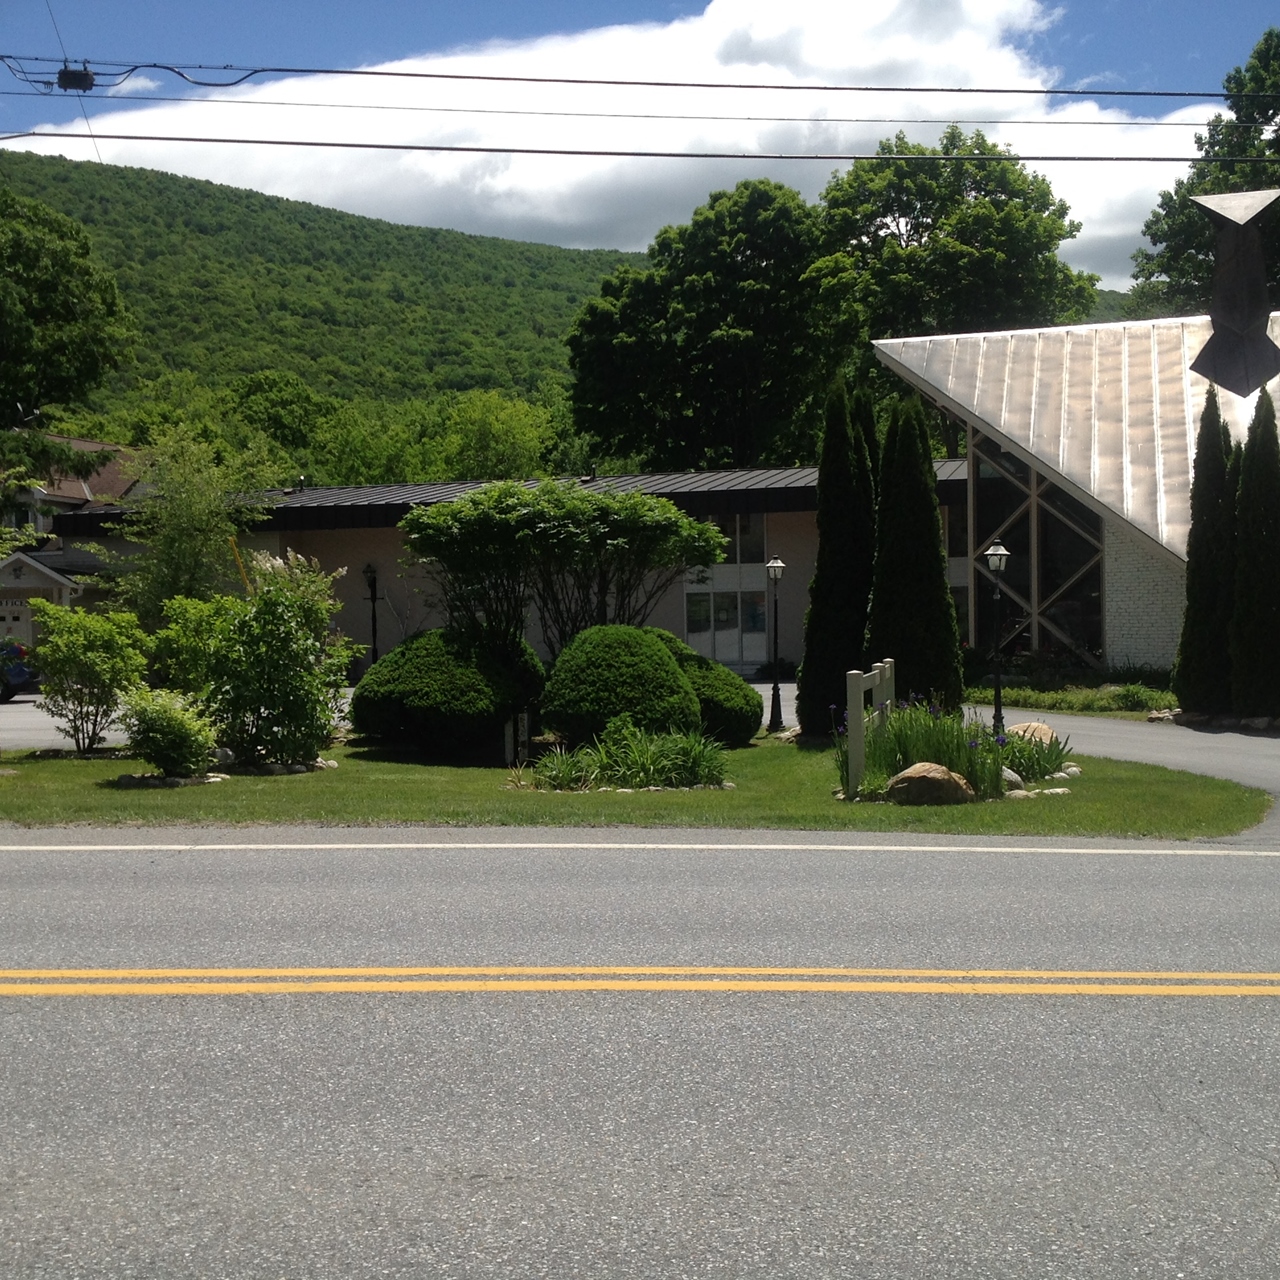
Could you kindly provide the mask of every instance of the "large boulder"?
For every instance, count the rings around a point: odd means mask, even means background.
[[[976,799],[974,789],[965,778],[936,763],[922,762],[909,767],[890,779],[887,789],[888,798],[896,804],[913,806],[922,805],[951,805],[971,802]]]
[[[1010,727],[1006,731],[1006,736],[1016,736],[1048,744],[1056,740],[1056,735],[1050,726],[1042,722],[1024,722]]]

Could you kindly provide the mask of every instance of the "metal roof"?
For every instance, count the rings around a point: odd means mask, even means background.
[[[576,478],[588,491],[637,491],[665,497],[693,515],[815,511],[817,506],[817,467],[792,467],[627,475]],[[254,528],[265,531],[353,528],[386,528],[396,526],[412,507],[451,501],[490,482],[466,482],[306,488],[269,493],[270,516]],[[100,506],[55,516],[55,532],[72,537],[99,534],[105,525],[119,520],[123,512],[119,506]],[[965,480],[966,460],[935,460],[935,473],[940,484]],[[531,488],[540,481],[529,480],[520,482]]]
[[[1124,519],[1184,560],[1190,519],[1190,486],[1196,434],[1210,383],[1189,368],[1212,332],[1208,316],[990,333],[875,341],[878,358],[942,408],[997,439],[1095,506]],[[1244,439],[1256,400],[1219,389],[1220,407],[1234,439]],[[1271,338],[1280,338],[1280,312],[1268,322]],[[1268,385],[1273,398],[1280,392],[1280,376]]]

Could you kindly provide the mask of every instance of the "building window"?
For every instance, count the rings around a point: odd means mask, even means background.
[[[686,584],[685,607],[686,642],[701,654],[732,667],[753,670],[768,659],[766,569],[764,513],[707,516],[727,538],[726,560],[712,567],[707,581]]]

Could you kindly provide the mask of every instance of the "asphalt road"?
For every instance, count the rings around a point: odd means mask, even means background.
[[[15,831],[0,838],[0,1043],[0,1274],[16,1277],[880,1277],[1273,1277],[1280,1252],[1280,844],[1257,839],[1194,847],[1033,840],[986,849],[978,841],[795,833],[379,830]],[[57,995],[106,983],[127,991],[167,983],[183,994]],[[503,969],[501,973],[391,975],[386,968]],[[270,994],[209,994],[248,983]]]

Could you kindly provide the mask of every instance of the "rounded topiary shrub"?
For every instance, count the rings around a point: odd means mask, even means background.
[[[444,630],[431,630],[413,635],[370,667],[356,687],[351,700],[350,721],[356,733],[415,748],[427,755],[451,758],[485,757],[500,753],[506,721],[539,697],[544,680],[543,666],[527,642],[510,655],[498,656],[478,650]]]
[[[574,744],[584,743],[601,734],[612,717],[628,714],[637,727],[654,732],[687,732],[697,730],[700,720],[698,701],[689,682],[666,647],[647,629],[614,625],[591,627],[574,638],[558,657],[543,694],[542,723]]]
[[[691,684],[699,703],[703,733],[729,747],[746,746],[760,729],[763,719],[763,702],[760,694],[740,676],[723,665],[702,655],[668,631],[658,628],[647,628],[668,650]]]

